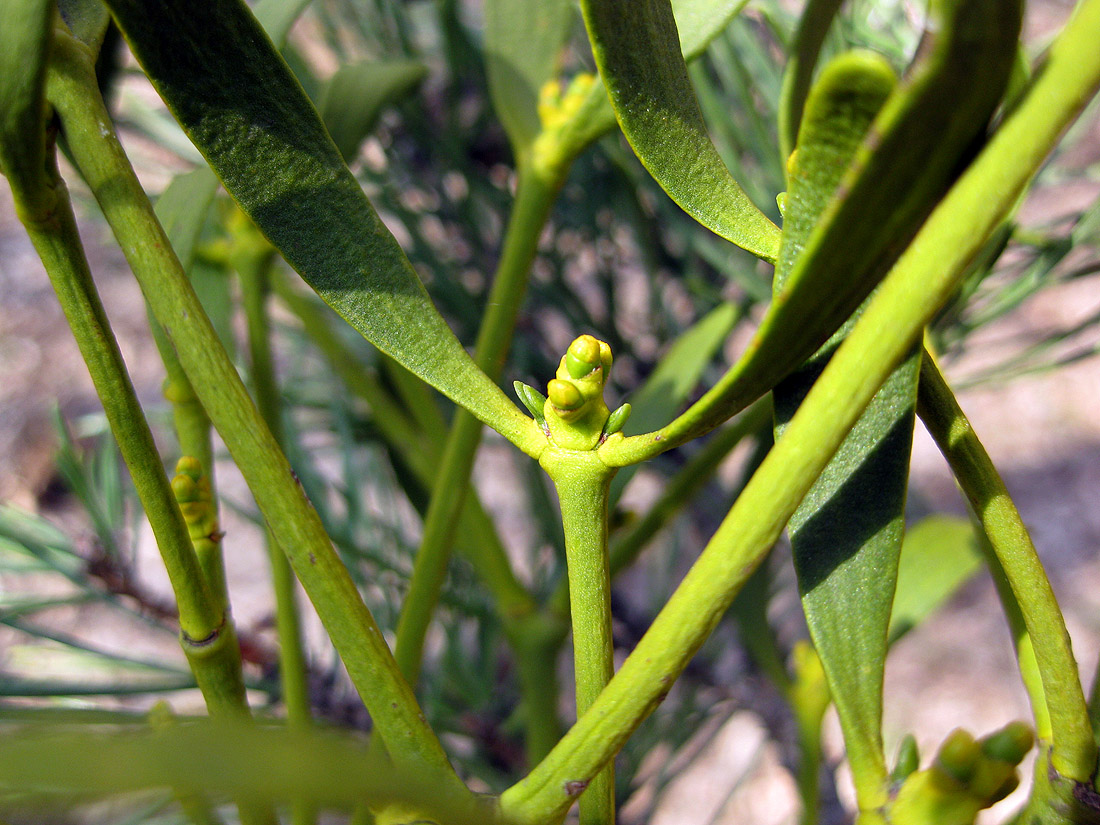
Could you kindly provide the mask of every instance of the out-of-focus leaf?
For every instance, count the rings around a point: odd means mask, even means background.
[[[322,118],[343,158],[349,162],[356,154],[364,138],[372,131],[383,108],[399,100],[416,88],[427,74],[427,69],[421,62],[409,60],[370,61],[344,66],[335,73],[326,86],[319,107]]]
[[[391,764],[370,753],[361,739],[327,733],[292,733],[285,730],[223,720],[187,722],[176,720],[153,729],[132,726],[26,724],[6,727],[0,737],[0,773],[6,786],[41,795],[79,793],[99,796],[169,788],[178,794],[285,801],[300,800],[346,809],[364,803],[409,802],[434,821],[465,825],[480,825],[493,819],[487,804],[468,796],[458,801],[445,793],[446,784],[431,769],[422,768],[415,776],[395,771]]]
[[[791,544],[807,623],[836,704],[861,808],[877,805],[887,775],[881,737],[882,683],[888,625],[903,525],[908,463],[913,429],[918,359],[912,358],[886,382],[789,522]],[[776,288],[779,296],[795,256],[787,251],[800,249],[832,199],[845,171],[895,84],[894,72],[878,55],[857,52],[843,55],[828,64],[810,93],[790,180]],[[775,387],[774,393],[777,439],[854,321],[853,317],[811,360]]]
[[[582,9],[599,70],[621,126],[635,153],[666,192],[690,215],[717,234],[770,262],[778,255],[779,230],[749,199],[731,176],[710,139],[689,80],[670,0],[635,0],[628,5],[614,0],[582,0]]]
[[[680,336],[672,345],[640,388],[630,398],[632,412],[624,428],[626,432],[645,432],[671,417],[686,401],[701,379],[704,371],[719,350],[733,328],[740,314],[735,304],[725,303],[711,311]],[[613,480],[610,493],[612,502],[616,501],[627,483],[633,476],[635,467],[624,467]]]
[[[972,522],[964,518],[938,515],[928,517],[906,531],[902,545],[897,584],[890,624],[889,639],[891,644],[927,618],[972,577],[982,565],[983,558]]]
[[[285,45],[291,28],[297,19],[308,6],[312,0],[259,0],[253,8],[253,13],[276,47],[282,49]]]
[[[680,336],[672,345],[640,388],[630,398],[632,413],[624,429],[628,432],[644,432],[657,426],[671,416],[685,402],[700,380],[704,371],[728,336],[740,314],[735,304],[725,303],[711,311]]]
[[[533,142],[541,127],[537,108],[539,93],[543,85],[554,77],[573,11],[572,4],[566,0],[486,0],[484,53],[491,100],[515,152],[519,155]]]
[[[747,4],[749,0],[672,0],[672,8],[678,33],[681,49],[685,61],[690,61],[701,54],[709,44],[741,11]]]
[[[139,61],[189,136],[202,150],[227,189],[290,264],[346,320],[376,346],[511,440],[522,444],[533,435],[533,424],[475,364],[439,315],[396,240],[379,219],[298,84],[247,8],[240,1],[198,5],[180,0],[147,4],[138,0],[114,0],[112,10]]]

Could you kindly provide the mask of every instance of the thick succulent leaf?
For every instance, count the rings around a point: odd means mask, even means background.
[[[793,516],[788,527],[807,622],[837,706],[861,807],[867,807],[867,795],[882,787],[887,774],[881,740],[882,683],[888,625],[904,521],[903,513],[914,417],[918,358],[911,358],[885,384]],[[894,88],[894,75],[884,60],[868,53],[849,53],[829,63],[811,93],[790,180],[782,250],[776,276],[776,295],[780,294],[794,258],[787,250],[800,248],[829,203],[875,117]],[[854,321],[854,317],[806,364],[774,388],[774,401],[778,437]]]
[[[933,4],[933,34],[906,79],[887,100],[814,231],[794,244],[787,229],[777,268],[783,285],[747,352],[699,402],[662,430],[614,445],[603,457],[611,463],[628,463],[676,445],[709,430],[752,402],[818,349],[863,302],[904,249],[964,165],[967,157],[980,139],[1011,74],[1022,11],[1021,0],[937,0]]]
[[[519,155],[533,142],[541,129],[537,107],[539,92],[543,85],[555,76],[561,50],[566,39],[573,10],[569,0],[486,0],[484,11],[485,17],[484,52],[491,99],[515,152]]]
[[[25,201],[49,188],[45,178],[46,159],[45,136],[46,106],[44,97],[45,71],[55,5],[49,0],[0,0],[0,170],[8,179],[17,201]],[[49,209],[49,203],[42,203],[42,209]]]
[[[306,96],[246,6],[237,0],[196,4],[179,0],[164,2],[118,0],[110,6],[133,51],[166,103],[234,198],[290,264],[346,321],[384,352],[513,441],[523,442],[533,426],[470,358],[436,310],[394,237],[383,225],[343,161]]]
[[[676,203],[704,226],[765,260],[774,261],[778,251],[779,229],[754,205],[732,177],[710,139],[688,76],[670,0],[635,0],[629,4],[613,0],[583,0],[581,4],[597,64],[623,132],[643,164]]]
[[[378,117],[385,106],[397,101],[415,89],[427,74],[427,69],[421,62],[410,60],[370,61],[352,64],[340,68],[327,83],[319,107],[323,121],[345,161],[350,161],[356,154],[362,141],[373,129]]]
[[[923,621],[946,601],[982,567],[983,556],[973,524],[969,519],[936,514],[924,519],[906,531],[902,545],[896,590],[890,624],[889,639],[891,644]]]
[[[699,57],[713,41],[747,5],[748,0],[673,0],[672,5],[684,61],[689,63]],[[586,145],[611,131],[616,125],[615,113],[602,82],[593,86],[580,115],[582,122],[577,125],[577,139],[579,144]]]

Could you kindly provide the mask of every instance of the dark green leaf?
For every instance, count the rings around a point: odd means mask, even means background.
[[[629,4],[613,0],[582,0],[582,9],[600,72],[623,131],[638,157],[666,192],[689,214],[712,231],[764,259],[774,261],[778,253],[779,230],[754,206],[728,171],[710,139],[689,80],[670,0],[635,0]]]
[[[473,362],[435,309],[402,250],[373,210],[293,76],[244,4],[231,0],[198,4],[182,1],[115,0],[111,8],[132,49],[163,98],[233,196],[284,257],[333,308],[371,342],[486,423],[518,443],[530,435],[532,424]]]
[[[418,61],[398,60],[394,61],[370,61],[343,66],[335,73],[326,86],[319,107],[322,118],[343,158],[349,162],[356,155],[363,140],[372,131],[383,108],[399,100],[416,88],[427,74],[427,68]]]
[[[884,786],[887,773],[881,738],[882,684],[889,619],[901,539],[908,467],[913,429],[918,359],[912,357],[885,384],[792,517],[789,526],[793,554],[809,630],[823,666],[838,712],[861,806],[865,807]],[[810,93],[790,180],[782,248],[776,274],[776,294],[781,295],[790,265],[834,195],[845,171],[894,86],[893,73],[883,59],[867,53],[848,53],[829,63]],[[774,388],[777,438],[854,322],[854,317],[805,365]]]

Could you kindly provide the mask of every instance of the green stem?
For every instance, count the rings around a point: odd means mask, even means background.
[[[424,531],[397,629],[395,655],[403,674],[414,685],[419,675],[424,641],[444,579],[454,532],[462,506],[482,428],[481,422],[464,410],[458,409],[448,434],[424,526]],[[516,200],[506,233],[504,246],[476,343],[475,362],[490,378],[497,380],[501,374],[539,238],[560,185],[560,178],[550,178],[528,170],[532,167],[520,166]]]
[[[154,533],[176,597],[183,639],[199,642],[217,637],[224,617],[216,610],[159,456],[89,270],[64,184],[58,178],[54,184],[57,202],[49,220],[38,224],[26,223],[26,229],[43,262],[85,362]]]
[[[785,437],[775,446],[668,603],[594,705],[526,778],[501,796],[502,813],[516,823],[538,823],[565,812],[572,801],[565,784],[592,776],[617,752],[635,727],[653,710],[718,621],[743,582],[765,554],[872,397],[952,292],[986,239],[1010,211],[1034,172],[1100,84],[1100,50],[1095,49],[1095,34],[1100,28],[1100,0],[1084,0],[1052,49],[1031,90],[932,215],[881,286],[849,337],[840,347],[790,423]],[[1082,759],[1073,772],[1091,772],[1091,760]]]
[[[275,250],[249,225],[237,237],[238,243],[229,258],[239,277],[245,314],[250,357],[252,388],[257,407],[277,442],[282,446],[285,437],[281,419],[280,395],[271,344],[271,331],[266,308],[270,271],[275,258]],[[304,652],[295,578],[289,562],[268,528],[265,532],[265,543],[270,561],[276,605],[276,629],[279,642],[280,678],[289,726],[293,730],[308,730],[312,725],[306,656]],[[292,807],[293,825],[309,825],[316,820],[311,806],[297,800]]]
[[[593,451],[581,452],[549,448],[539,461],[553,480],[559,496],[565,540],[573,637],[577,717],[583,716],[592,706],[614,673],[607,518],[609,486],[614,470],[604,465]],[[590,781],[579,799],[581,825],[614,825],[615,814],[614,763],[609,761]]]
[[[716,432],[706,443],[668,482],[661,494],[639,519],[610,541],[610,573],[612,578],[632,564],[643,549],[657,534],[712,477],[718,466],[744,437],[771,423],[770,400],[762,400],[746,411],[733,422]],[[565,616],[569,610],[569,581],[561,582],[548,602],[556,612]]]
[[[1043,686],[1042,696],[1032,696],[1033,703],[1045,703],[1049,713],[1052,743],[1051,764],[1062,774],[1078,781],[1090,780],[1096,767],[1096,749],[1084,694],[1062,614],[1030,536],[1002,480],[938,368],[926,353],[921,365],[918,405],[920,416],[945,457],[984,530],[1016,598],[1038,664]]]
[[[157,318],[171,338],[197,393],[245,478],[259,506],[310,597],[389,751],[398,763],[438,772],[441,796],[465,800],[470,794],[454,773],[439,742],[424,719],[408,684],[402,679],[378,627],[354,585],[267,426],[256,409],[187,280],[115,135],[113,125],[98,93],[91,61],[75,47],[58,51],[51,99],[61,116],[68,143],[77,164],[101,206]]]
[[[172,490],[101,303],[85,257],[66,189],[52,161],[50,170],[53,210],[45,221],[28,221],[25,227],[44,264],[90,374],[155,537],[176,599],[179,612],[181,646],[211,715],[222,718],[246,718],[250,715],[245,693],[239,648],[232,622],[222,600],[212,594],[195,553],[188,530]],[[274,825],[274,814],[262,806],[241,803],[240,818],[245,825]]]

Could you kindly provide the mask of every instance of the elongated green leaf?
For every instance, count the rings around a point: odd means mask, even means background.
[[[53,201],[45,174],[46,164],[45,137],[46,105],[44,95],[46,62],[55,6],[48,0],[0,0],[0,170],[7,178],[23,211],[48,212]],[[37,218],[29,213],[26,218]]]
[[[660,431],[608,445],[603,459],[614,464],[629,463],[677,445],[717,425],[772,387],[781,378],[811,355],[870,294],[949,186],[984,131],[1011,74],[1022,11],[1021,0],[935,0],[932,11],[934,36],[903,84],[890,96],[842,181],[836,196],[803,244],[784,243],[777,269],[790,275],[781,278],[783,291],[777,296],[747,352],[697,404]]]
[[[541,128],[537,108],[539,93],[543,85],[554,77],[573,11],[571,3],[566,0],[486,0],[484,9],[485,19],[484,51],[491,99],[515,152],[519,155],[533,142]]]
[[[982,555],[972,522],[966,518],[938,515],[928,517],[906,531],[902,545],[896,590],[890,624],[889,639],[891,644],[927,618],[973,576],[982,565]]]
[[[511,440],[522,444],[534,427],[474,363],[435,309],[396,240],[378,218],[295,79],[247,8],[237,0],[196,4],[180,0],[152,2],[117,0],[111,7],[133,51],[168,105],[235,199],[288,261],[329,305],[376,346]]]
[[[427,74],[427,69],[421,62],[409,60],[391,61],[369,61],[344,66],[335,73],[326,86],[319,107],[323,121],[345,161],[350,161],[356,154],[361,143],[373,128],[383,108],[414,90]]]
[[[784,72],[779,107],[779,136],[781,155],[786,158],[795,146],[803,108],[811,84],[814,68],[831,22],[844,0],[808,0],[802,13]]]
[[[748,198],[726,168],[709,137],[687,74],[670,0],[635,0],[629,4],[611,0],[582,0],[582,9],[599,68],[623,132],[641,161],[670,197],[695,219],[719,235],[766,260],[774,261],[778,252],[779,231]]]
[[[911,358],[885,384],[792,517],[789,526],[793,554],[808,625],[838,711],[861,808],[876,807],[887,775],[881,737],[882,683],[888,624],[896,577],[914,414],[918,359]],[[868,53],[850,53],[837,58],[825,68],[809,99],[790,178],[783,243],[776,275],[776,292],[779,296],[798,251],[831,201],[848,166],[894,86],[894,74],[883,59]],[[777,386],[773,392],[778,438],[835,350],[855,322],[853,317],[810,361]]]

